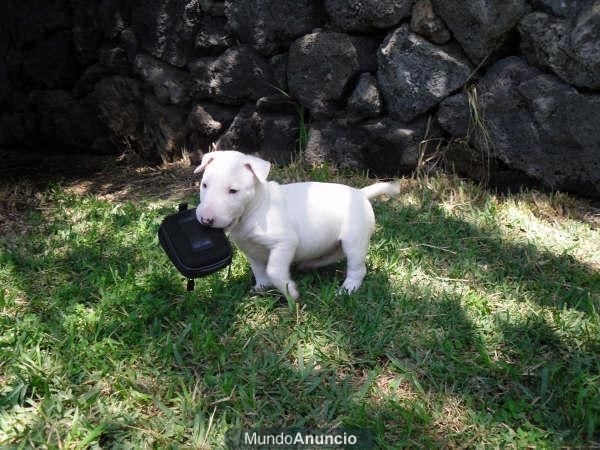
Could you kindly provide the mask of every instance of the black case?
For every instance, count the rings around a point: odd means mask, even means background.
[[[195,209],[184,209],[177,213],[166,217],[161,224],[158,231],[159,242],[171,261],[184,276],[191,279],[210,274],[230,264],[232,259],[232,249],[230,244],[222,230],[203,226],[198,221],[195,214]]]

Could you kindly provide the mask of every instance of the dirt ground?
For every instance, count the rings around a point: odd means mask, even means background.
[[[62,155],[45,157],[41,166],[42,159],[22,160],[19,165],[12,164],[10,170],[5,166],[0,172],[0,233],[6,232],[20,223],[22,218],[29,210],[43,208],[44,197],[43,193],[54,184],[58,184],[79,195],[93,195],[97,198],[118,202],[145,200],[177,200],[198,190],[199,177],[193,174],[193,167],[187,159],[152,167],[129,153],[116,156]]]
[[[198,191],[200,177],[193,174],[193,166],[187,158],[176,162],[152,166],[131,153],[126,153],[119,155],[92,155],[80,154],[56,155],[40,154],[30,156],[22,156],[18,161],[9,159],[7,164],[0,167],[0,234],[21,226],[23,217],[30,209],[44,209],[45,193],[53,184],[58,184],[79,195],[89,195],[119,203],[128,201],[151,200],[177,201],[183,197],[194,194]],[[600,202],[561,195],[550,211],[538,211],[548,215],[567,215],[592,224],[594,228],[600,227]],[[534,192],[527,196],[538,210],[536,198],[547,195]],[[13,158],[19,157],[13,153]]]

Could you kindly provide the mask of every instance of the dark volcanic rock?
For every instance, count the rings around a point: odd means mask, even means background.
[[[451,38],[451,33],[443,22],[440,17],[435,14],[431,0],[417,0],[413,6],[411,17],[411,27],[412,31],[426,38],[430,41],[436,44],[446,44]]]
[[[435,105],[456,90],[462,87],[469,77],[472,69],[469,63],[453,46],[436,46],[410,31],[408,25],[403,25],[387,36],[379,51],[379,66],[378,77],[379,85],[391,115],[395,118],[405,122],[409,122]]]
[[[348,36],[356,51],[358,60],[359,67],[358,72],[374,72],[378,69],[377,52],[382,40],[366,36],[349,36]]]
[[[364,32],[377,28],[388,28],[396,25],[406,18],[410,16],[411,7],[414,0],[325,0],[325,4],[327,12],[334,24],[344,31]]]
[[[123,75],[127,73],[115,73],[115,71],[99,63],[97,63],[87,68],[73,87],[73,95],[76,97],[81,97],[92,91],[97,82],[106,77],[118,74]]]
[[[536,12],[525,16],[519,26],[522,39],[521,48],[528,60],[532,64],[552,71],[565,81],[576,86],[596,89],[600,89],[600,22],[600,1],[596,0],[583,8],[574,20],[560,19],[544,13]]]
[[[216,141],[216,148],[224,150],[235,150],[247,153],[256,153],[271,161],[282,164],[289,163],[297,149],[298,125],[298,115],[259,112],[253,105],[245,105],[240,111],[224,134]]]
[[[436,14],[440,15],[466,53],[473,62],[478,64],[500,47],[506,38],[509,31],[515,27],[520,19],[527,11],[527,5],[525,0],[513,0],[493,1],[487,0],[466,2],[459,0],[432,0]]]
[[[317,32],[304,36],[293,43],[290,49],[288,67],[288,84],[292,95],[304,106],[309,109],[315,119],[331,116],[338,107],[338,102],[342,99],[347,83],[360,69],[358,54],[351,39],[346,34],[323,32]]]
[[[258,111],[264,113],[277,113],[297,115],[299,112],[299,105],[292,99],[283,95],[273,95],[275,96],[263,97],[257,100],[256,105]]]
[[[161,105],[152,95],[144,97],[143,108],[143,139],[141,149],[143,155],[148,159],[153,160],[171,161],[181,157],[186,146],[186,132],[185,127],[186,115],[184,110],[179,107]]]
[[[470,112],[467,97],[464,93],[460,93],[451,96],[445,99],[440,103],[436,119],[441,127],[453,136],[458,137],[464,137],[469,133],[470,119]]]
[[[592,196],[600,196],[600,128],[596,126],[600,111],[600,95],[582,94],[553,76],[544,74],[527,64],[520,58],[512,57],[498,62],[490,68],[477,87],[479,93],[477,107],[487,130],[485,134],[475,126],[471,142],[481,151],[489,152],[511,168],[519,170],[553,188],[571,190]],[[464,131],[464,122],[470,116],[463,110],[453,111],[453,108],[464,108],[467,104],[466,98],[447,99],[440,109],[439,123],[450,132]],[[457,127],[448,126],[456,118],[463,124]]]
[[[288,52],[272,56],[269,61],[272,68],[273,75],[279,88],[285,91],[288,89],[287,74]]]
[[[235,150],[247,153],[253,153],[259,150],[262,139],[262,132],[260,116],[253,105],[245,105],[240,111],[231,124],[226,132],[217,140],[216,147],[219,150]]]
[[[22,67],[22,72],[26,81],[36,88],[44,88],[48,89],[63,88],[69,88],[79,78],[80,72],[80,68],[76,58],[75,51],[72,41],[72,36],[70,31],[62,31],[51,35],[37,43],[23,54]]]
[[[126,28],[121,32],[120,37],[120,47],[124,48],[127,56],[127,60],[132,64],[138,51],[138,45],[137,38],[135,34],[131,28]]]
[[[132,0],[132,27],[138,39],[140,47],[162,60],[177,67],[182,67],[186,64],[193,49],[195,39],[200,27],[202,15],[200,0]]]
[[[38,119],[37,128],[41,145],[49,146],[63,150],[90,150],[95,140],[106,134],[106,129],[97,116],[95,112],[92,99],[88,98],[77,100],[69,92],[61,90],[49,90],[47,91],[40,91],[33,94],[32,105],[35,110]]]
[[[259,152],[259,155],[268,160],[280,164],[287,164],[291,162],[298,151],[298,136],[299,122],[298,115],[264,113],[261,114],[262,124],[262,140]]]
[[[111,48],[103,47],[98,51],[98,62],[113,73],[125,75],[129,74],[129,62],[127,56],[126,50],[121,47],[115,47]]]
[[[211,145],[218,139],[219,135],[227,129],[237,114],[237,108],[205,102],[194,104],[187,118],[187,122],[185,127],[187,131],[186,142],[193,161],[200,160],[203,153],[207,152],[211,149]]]
[[[116,142],[130,146],[136,150],[140,151],[141,147],[143,125],[141,91],[137,80],[120,76],[114,76],[101,79],[94,88],[98,117],[111,131]]]
[[[241,104],[248,100],[256,100],[261,97],[275,93],[274,85],[276,84],[270,65],[256,51],[249,47],[242,46],[230,49],[217,58],[201,58],[191,62],[189,66],[193,79],[195,95],[199,98],[211,98],[216,101],[228,104]]]
[[[411,170],[417,166],[420,150],[426,157],[435,149],[438,142],[435,138],[440,138],[442,134],[440,129],[432,123],[428,126],[428,119],[424,118],[419,119],[409,124],[393,120],[388,117],[367,121],[360,128],[368,133],[368,142],[364,151],[368,166],[374,173],[380,176],[392,176],[400,172]],[[424,139],[432,141],[421,144]]]
[[[102,0],[98,9],[98,21],[101,29],[105,37],[112,40],[118,37],[130,24],[130,10],[128,0]]]
[[[581,5],[582,5],[589,0],[571,0],[567,1],[563,0],[530,0],[532,7],[536,10],[547,12],[560,17],[572,17],[577,11]]]
[[[77,56],[82,64],[89,65],[97,60],[97,52],[101,44],[103,34],[98,21],[98,2],[91,0],[71,0],[73,12],[73,20],[72,37]]]
[[[187,102],[190,98],[190,87],[191,83],[189,75],[187,72],[173,67],[147,54],[138,54],[134,60],[133,71],[153,87],[154,94],[160,103],[167,104],[167,103],[178,104]]]
[[[195,47],[200,53],[210,55],[219,53],[223,51],[234,44],[235,41],[232,35],[226,28],[227,19],[223,17],[206,16],[202,19],[199,31],[195,38]]]
[[[318,1],[314,0],[299,0],[294,2],[279,0],[230,0],[225,2],[225,13],[228,20],[228,24],[235,32],[243,43],[249,44],[264,55],[272,55],[297,37],[309,32],[322,23],[324,15]]]
[[[348,101],[347,112],[348,110],[348,120],[351,122],[358,122],[366,118],[370,118],[375,117],[380,114],[382,107],[379,91],[375,77],[369,73],[362,73],[354,90]]]
[[[318,165],[327,163],[343,169],[363,169],[367,165],[362,151],[367,144],[367,133],[360,130],[339,125],[329,121],[320,121],[312,124],[309,133],[308,142],[305,151],[305,157],[308,162],[312,164]]]
[[[63,31],[67,29],[71,29],[73,24],[73,11],[70,0],[29,0],[27,1],[5,1],[0,4],[0,12],[2,13],[3,27],[7,29],[14,40],[18,43],[30,44],[58,31]]]

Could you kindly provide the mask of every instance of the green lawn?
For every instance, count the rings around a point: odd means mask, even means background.
[[[347,426],[370,428],[378,448],[469,446],[547,447],[600,444],[600,215],[588,203],[560,194],[527,193],[510,196],[495,195],[469,182],[439,175],[403,183],[405,192],[395,200],[375,202],[378,227],[372,239],[366,282],[356,295],[335,297],[345,272],[342,264],[324,271],[295,274],[301,293],[301,302],[291,306],[275,292],[251,294],[252,274],[243,256],[237,252],[231,268],[197,281],[195,292],[185,292],[185,282],[159,248],[156,232],[163,217],[174,210],[178,199],[161,200],[151,197],[133,202],[72,192],[65,184],[45,189],[35,198],[35,210],[10,226],[0,237],[0,446],[66,448],[222,448],[225,430],[236,427]],[[345,178],[320,168],[305,175],[314,179]],[[280,169],[273,178],[287,180],[296,173]],[[370,181],[359,175],[346,180],[358,186]],[[187,191],[179,196],[194,204],[196,196]]]

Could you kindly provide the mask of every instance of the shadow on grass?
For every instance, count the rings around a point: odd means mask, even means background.
[[[252,277],[242,258],[237,257],[232,277],[220,273],[199,281],[195,293],[185,293],[183,281],[157,246],[156,231],[165,209],[148,214],[134,207],[112,218],[110,227],[79,235],[71,230],[60,246],[41,237],[20,236],[2,251],[2,261],[26,297],[22,315],[27,317],[3,352],[7,365],[18,362],[20,347],[30,341],[46,350],[67,375],[57,381],[55,372],[15,363],[12,388],[0,400],[5,406],[40,399],[73,385],[77,395],[86,395],[86,384],[95,385],[100,377],[116,380],[108,395],[134,395],[150,409],[201,386],[202,396],[190,410],[219,411],[228,426],[327,426],[341,424],[371,428],[380,447],[467,445],[485,442],[491,429],[497,442],[588,443],[598,439],[600,350],[597,337],[572,329],[597,312],[598,274],[568,255],[560,256],[534,246],[508,241],[494,224],[481,228],[452,216],[436,206],[420,208],[380,205],[380,230],[373,238],[380,250],[358,295],[334,298],[334,293],[343,278],[343,267],[297,276],[304,297],[301,318],[274,296],[247,296]],[[111,420],[101,444],[117,443],[127,431]],[[77,224],[65,216],[45,230],[55,236]],[[192,428],[195,415],[180,409],[181,418],[168,418]],[[133,426],[139,416],[124,411],[119,423]],[[463,290],[433,285],[442,281],[468,286]],[[565,312],[576,317],[563,324]],[[149,221],[138,233],[140,221]]]

